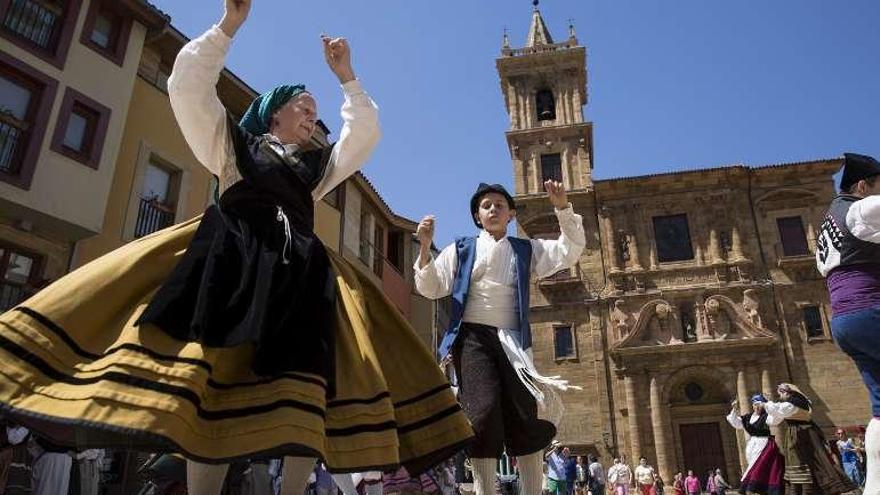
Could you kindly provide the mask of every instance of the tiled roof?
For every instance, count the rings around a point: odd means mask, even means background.
[[[407,218],[394,212],[378,191],[377,189],[366,175],[359,171],[355,175],[356,178],[361,180],[369,189],[382,206],[386,213],[388,215],[394,220],[406,224],[406,226],[414,229],[418,222]]]

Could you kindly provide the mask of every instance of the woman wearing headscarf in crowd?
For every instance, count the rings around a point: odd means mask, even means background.
[[[812,403],[794,384],[782,383],[776,388],[781,401],[764,403],[764,409],[769,416],[784,418],[779,446],[785,460],[784,478],[791,488],[793,495],[803,495],[811,493],[835,495],[857,489],[837,465],[832,461],[832,455],[821,430],[812,420]]]
[[[325,248],[313,230],[315,203],[362,167],[380,137],[376,107],[355,76],[346,39],[323,37],[324,56],[346,95],[341,114],[343,125],[336,144],[326,146],[317,134],[317,102],[303,85],[282,85],[256,98],[239,123],[231,118],[215,90],[231,40],[248,16],[252,0],[225,0],[225,13],[220,23],[181,48],[168,84],[171,105],[186,140],[197,159],[219,179],[220,200],[202,216],[134,241],[62,278],[0,318],[0,350],[5,368],[0,380],[0,405],[10,417],[55,443],[78,450],[103,447],[181,453],[190,460],[187,467],[189,495],[218,495],[230,461],[250,458],[284,456],[282,494],[300,494],[318,457],[334,472],[355,472],[404,466],[417,474],[461,449],[474,434],[432,356],[381,289],[342,258]],[[295,67],[290,46],[270,58],[277,69]],[[304,25],[285,18],[285,26]]]
[[[768,414],[764,406],[768,401],[763,394],[756,394],[751,398],[752,412],[740,415],[736,400],[732,404],[732,408],[726,419],[736,429],[743,430],[750,436],[746,446],[746,458],[748,464],[741,479],[740,493],[754,493],[764,495],[780,495],[783,491],[783,477],[785,469],[785,461],[771,433],[770,427],[779,425],[784,419],[780,416]]]

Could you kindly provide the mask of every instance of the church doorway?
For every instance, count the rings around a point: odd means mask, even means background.
[[[719,422],[682,424],[678,427],[681,441],[684,468],[693,471],[700,478],[704,488],[707,480],[707,472],[720,467],[725,471],[726,463],[720,427]]]

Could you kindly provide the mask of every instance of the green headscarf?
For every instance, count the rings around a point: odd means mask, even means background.
[[[254,135],[258,136],[268,133],[272,115],[289,101],[302,93],[306,92],[305,86],[301,84],[295,85],[281,85],[257,97],[251,104],[240,121],[239,124],[242,128]]]

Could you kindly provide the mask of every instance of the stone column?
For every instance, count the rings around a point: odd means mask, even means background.
[[[568,101],[569,89],[565,84],[565,80],[562,81],[563,87],[561,90],[561,104],[558,110],[561,111],[561,123],[564,125],[568,125],[570,122],[569,108]],[[560,112],[557,112],[557,117],[559,117]]]
[[[532,172],[532,190],[529,192],[535,193],[539,193],[543,191],[541,176],[543,172],[541,168],[540,159],[540,153],[538,149],[532,146],[528,153]]]
[[[761,371],[761,387],[763,395],[770,400],[771,400],[773,396],[774,386],[771,373],[769,369],[765,367]]]
[[[566,145],[565,148],[567,152],[568,160],[566,164],[569,172],[569,176],[570,180],[569,185],[570,189],[578,189],[582,187],[578,164],[579,157],[578,156],[578,151],[575,143],[569,141]]]
[[[605,236],[606,250],[609,256],[608,263],[611,272],[620,272],[619,256],[616,238],[617,233],[614,228],[614,223],[612,217],[612,210],[608,207],[604,206],[600,208],[600,213],[602,216],[602,221],[606,235]]]
[[[567,87],[566,100],[565,104],[567,109],[568,118],[566,122],[569,125],[575,123],[575,112],[574,101],[576,97],[576,87],[570,78],[566,80]]]
[[[524,118],[524,127],[529,128],[534,127],[535,119],[535,104],[533,95],[529,84],[525,84],[524,87],[525,111]]]
[[[769,368],[766,367],[761,370],[761,387],[763,395],[769,400],[773,400],[775,387],[772,374]],[[771,433],[778,438],[780,437],[781,433],[779,426],[771,426]]]
[[[636,390],[637,386],[636,379],[637,378],[628,373],[624,378],[625,393],[628,413],[628,422],[630,433],[630,446],[631,452],[628,453],[628,459],[637,461],[642,454],[641,435],[639,421],[639,405],[636,398]]]
[[[641,209],[635,206],[629,208],[629,215],[627,215],[627,223],[631,226],[629,230],[631,237],[631,241],[629,247],[630,252],[631,270],[643,270],[639,252],[640,231],[639,224],[640,226]]]
[[[746,259],[743,252],[742,238],[741,237],[740,228],[737,221],[734,220],[731,230],[731,248],[730,257],[732,262],[736,262],[745,261]]]
[[[661,393],[661,386],[656,376],[652,376],[650,382],[650,401],[652,425],[656,454],[657,469],[664,480],[671,479],[673,474],[670,471],[670,462],[672,456],[668,449],[669,445],[667,431],[669,424],[666,417],[666,406],[662,404]]]
[[[517,83],[515,86],[516,104],[514,109],[515,113],[516,128],[521,129],[525,128],[525,123],[524,119],[525,113],[525,91],[521,84]]]
[[[738,406],[740,414],[750,409],[749,399],[746,378],[746,373],[744,369],[738,369],[736,380]],[[737,430],[737,441],[741,470],[745,470],[747,466],[747,459],[745,455],[746,446],[748,438],[745,432],[741,430]]]
[[[511,154],[513,158],[514,170],[517,171],[516,176],[515,190],[520,191],[526,195],[529,191],[529,183],[528,178],[529,166],[527,161],[522,159],[522,156],[518,149],[517,144],[511,147]]]
[[[718,229],[713,223],[710,227],[709,241],[708,245],[709,259],[709,263],[714,264],[722,263],[722,256]]]
[[[639,222],[642,226],[642,230],[648,246],[648,265],[651,270],[657,270],[658,266],[658,261],[656,249],[656,243],[653,239],[653,221],[646,208],[640,208],[640,213],[638,217]]]
[[[631,266],[631,270],[635,271],[639,271],[643,269],[640,258],[639,251],[639,242],[638,229],[634,227],[629,233],[629,237],[630,241],[629,246],[629,251]]]

